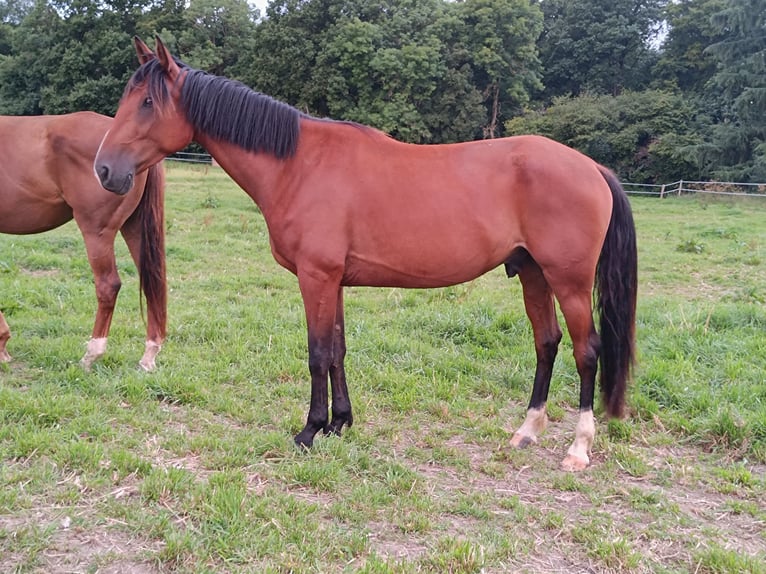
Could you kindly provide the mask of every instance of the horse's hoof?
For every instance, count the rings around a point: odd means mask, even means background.
[[[156,367],[156,363],[154,361],[148,362],[143,361],[145,360],[141,360],[138,365],[139,369],[140,370],[148,373],[154,371]]]
[[[341,436],[343,427],[345,424],[350,429],[353,423],[353,418],[349,415],[347,416],[333,417],[333,418],[329,425],[325,426],[323,430],[325,435],[330,435]]]
[[[537,438],[517,433],[515,433],[511,439],[510,444],[512,447],[522,449],[537,443]]]
[[[302,432],[294,437],[294,442],[297,447],[302,450],[309,450],[313,445],[313,437],[306,437]]]
[[[0,362],[3,363],[10,362],[11,360],[11,356],[6,352],[8,351],[2,350],[4,351],[0,351]]]
[[[569,472],[579,472],[585,469],[589,466],[589,458],[584,459],[570,454],[565,457],[561,464],[562,470]]]

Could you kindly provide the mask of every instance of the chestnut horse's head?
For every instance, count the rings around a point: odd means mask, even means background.
[[[156,38],[156,54],[136,36],[134,43],[141,65],[132,77],[125,90],[112,125],[102,141],[94,162],[94,170],[103,187],[111,192],[122,195],[131,189],[135,175],[159,162],[167,155],[183,149],[193,140],[193,127],[186,118],[180,103],[180,95],[186,69],[182,64],[173,58],[160,39]]]

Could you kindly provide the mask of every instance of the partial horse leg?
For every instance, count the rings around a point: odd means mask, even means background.
[[[338,294],[333,335],[332,358],[329,370],[332,392],[332,418],[329,426],[325,431],[339,436],[345,423],[350,428],[353,422],[352,408],[347,388],[344,363],[346,352],[343,297],[343,291],[342,287],[338,289]]]
[[[113,247],[115,235],[83,233],[88,259],[94,276],[97,300],[97,311],[91,338],[88,343],[86,352],[81,361],[82,366],[87,370],[91,369],[92,364],[106,352],[107,340],[117,296],[121,287],[121,283],[117,270],[115,256]]]
[[[163,337],[161,329],[156,320],[157,314],[149,308],[147,314],[147,318],[145,348],[143,355],[139,362],[139,367],[146,372],[152,372],[156,367],[156,362],[155,360],[161,349],[163,341]],[[135,217],[130,217],[123,225],[121,229],[121,233],[130,253],[132,259],[137,269],[140,270],[140,260],[141,238],[140,220]],[[152,302],[147,302],[148,307],[152,305]]]
[[[595,422],[593,412],[595,380],[600,349],[600,339],[594,327],[591,303],[592,284],[588,284],[577,291],[571,290],[558,297],[573,344],[573,351],[577,369],[581,381],[579,403],[579,418],[575,432],[575,438],[562,463],[562,469],[570,471],[580,471],[590,464],[589,454],[595,437]]]
[[[328,424],[328,374],[334,362],[334,343],[336,339],[337,309],[340,298],[340,273],[335,276],[324,271],[313,269],[301,270],[299,267],[298,276],[299,284],[304,303],[308,330],[309,367],[311,378],[311,397],[310,406],[305,427],[294,439],[298,446],[308,448],[312,446],[314,437],[318,431],[329,432],[333,430]],[[339,381],[343,372],[335,366],[334,371]]]
[[[547,424],[546,406],[553,367],[562,333],[556,318],[553,293],[538,264],[524,251],[524,255],[518,254],[505,265],[509,275],[517,272],[522,285],[525,307],[533,329],[537,362],[532,393],[524,423],[514,434],[511,440],[511,446],[522,448],[537,442],[539,434],[543,432]]]
[[[11,336],[9,327],[1,311],[0,313],[0,362],[9,362],[11,358],[6,349],[7,342]]]

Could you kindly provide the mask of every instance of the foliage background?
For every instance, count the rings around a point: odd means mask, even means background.
[[[148,40],[158,33],[177,55],[193,67],[234,78],[312,114],[368,123],[402,140],[421,143],[442,143],[530,132],[542,133],[582,150],[636,182],[664,182],[670,180],[725,179],[749,182],[766,180],[766,0],[270,0],[263,11],[243,0],[3,0],[0,4],[0,114],[55,114],[87,109],[109,114],[115,111],[122,89],[136,65],[130,39],[134,34]]]

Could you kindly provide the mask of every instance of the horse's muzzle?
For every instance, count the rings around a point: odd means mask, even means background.
[[[94,170],[103,188],[118,195],[124,195],[130,191],[133,187],[134,175],[132,171],[121,173],[111,168],[107,162],[99,162],[98,158],[94,164]]]

